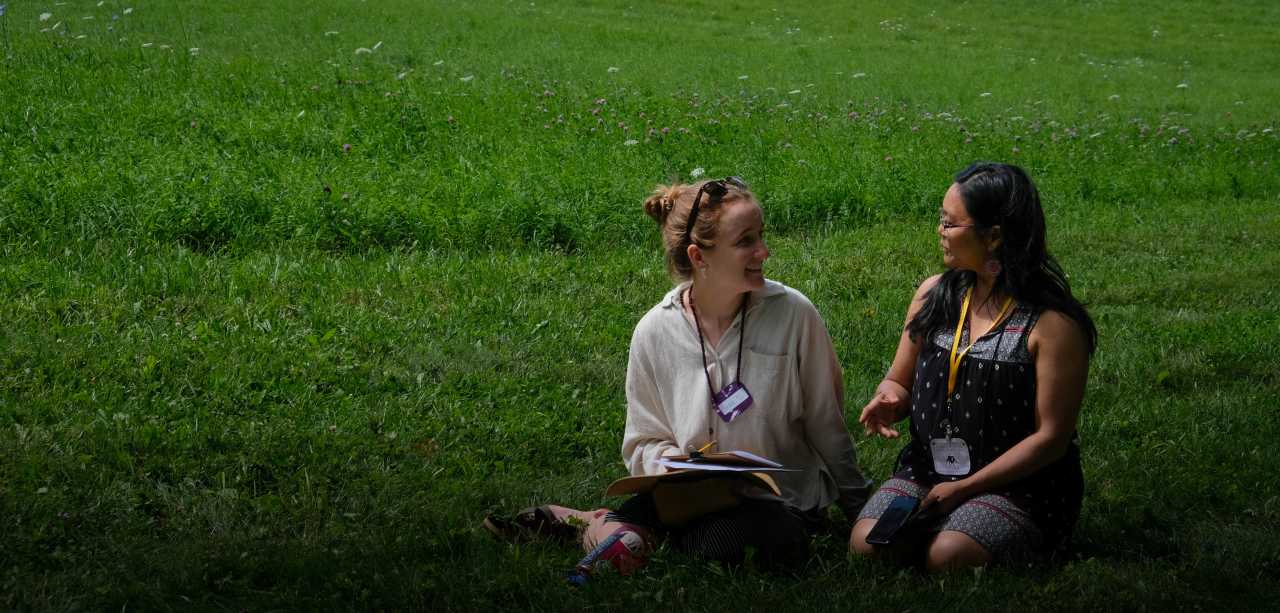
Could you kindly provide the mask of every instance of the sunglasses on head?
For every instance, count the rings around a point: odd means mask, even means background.
[[[749,189],[746,183],[740,178],[736,176],[730,176],[723,179],[709,181],[703,184],[696,196],[690,212],[684,233],[684,241],[691,242],[691,233],[699,213],[701,200],[704,193],[709,197],[708,203],[713,204],[718,202],[727,194],[730,187],[745,191]]]

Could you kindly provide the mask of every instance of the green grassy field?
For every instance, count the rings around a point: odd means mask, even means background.
[[[1203,610],[1268,608],[1280,595],[1279,421],[1280,319],[1273,273],[1280,268],[1280,38],[1280,7],[1268,2],[919,3],[587,2],[36,2],[0,2],[0,301],[0,609],[585,609],[589,608]],[[666,551],[635,578],[602,577],[578,591],[562,583],[579,552],[546,545],[505,546],[476,529],[483,513],[545,502],[600,507],[604,486],[620,475],[626,348],[633,324],[669,287],[653,225],[639,204],[657,181],[741,174],[762,197],[771,235],[768,275],[806,292],[825,316],[844,366],[851,419],[886,370],[911,289],[939,267],[934,220],[951,174],[976,158],[1022,164],[1041,185],[1051,244],[1102,333],[1081,421],[1087,492],[1073,557],[1058,564],[932,577],[846,556],[843,517],[794,574],[713,566]],[[877,480],[888,476],[898,444],[856,436],[860,461]]]

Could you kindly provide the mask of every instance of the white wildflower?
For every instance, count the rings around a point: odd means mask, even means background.
[[[402,80],[408,75],[411,70],[407,70],[398,74],[396,77],[397,80]]]
[[[364,47],[360,47],[354,50],[355,55],[367,54],[371,54],[372,50],[368,48]]]
[[[982,92],[981,94],[980,92],[980,97],[989,97],[992,95],[991,92]]]
[[[624,146],[633,146],[639,144],[639,141],[635,139],[629,139],[623,142]]]
[[[738,76],[738,80],[746,80],[750,77],[749,76],[744,74],[745,75],[742,75]]]
[[[445,63],[444,60],[439,60],[435,62],[434,61],[433,66],[440,66],[444,64]]]
[[[463,77],[462,78],[461,76],[460,81],[465,82],[469,82],[473,80],[474,79],[474,75],[468,75]]]
[[[191,55],[196,55],[200,52],[200,48],[197,47],[193,47],[188,50]]]
[[[95,19],[95,17],[91,15],[87,15],[82,17],[82,20],[91,20]]]
[[[1120,99],[1120,95],[1116,94],[1111,94],[1108,99],[1112,101],[1115,101]]]
[[[144,43],[140,46],[143,48],[148,48],[152,46],[154,44],[150,42],[146,42],[148,43]]]
[[[857,72],[852,75],[852,78],[864,78],[867,76],[865,72]]]
[[[690,173],[690,177],[694,179],[701,177],[705,174],[705,169],[701,167],[698,167],[693,169]]]
[[[97,7],[101,7],[105,4],[105,0],[100,0],[96,5]]]
[[[87,36],[86,34],[82,34],[77,36],[74,38],[78,40],[87,38]]]
[[[44,12],[46,13],[41,13],[39,16],[39,21],[44,22],[48,20],[53,17],[52,13]]]
[[[128,15],[132,13],[134,8],[130,7],[129,8],[125,8],[122,12],[124,15]]]
[[[801,93],[801,90],[797,89],[787,92],[789,93],[787,94],[793,95]]]
[[[1176,89],[1186,89],[1190,86],[1187,83],[1183,82],[1184,83],[1179,83],[1176,87]]]
[[[615,73],[619,72],[620,69],[618,67],[614,67],[610,66],[612,67],[608,67],[607,72],[610,73]]]

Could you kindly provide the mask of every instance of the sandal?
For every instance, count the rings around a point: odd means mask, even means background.
[[[580,528],[557,518],[548,506],[538,506],[524,509],[510,518],[487,514],[482,523],[483,528],[501,540],[517,543],[543,539],[565,542],[572,542],[580,537]]]

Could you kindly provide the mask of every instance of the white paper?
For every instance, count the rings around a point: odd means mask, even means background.
[[[783,465],[777,462],[746,451],[736,450],[725,452],[725,453],[739,457],[748,460],[760,463],[773,468],[782,468]]]
[[[680,461],[663,458],[660,463],[669,468],[690,469],[708,471],[731,472],[789,472],[797,470],[781,468],[780,465],[776,466],[751,466],[716,464],[704,462],[696,462]]]

